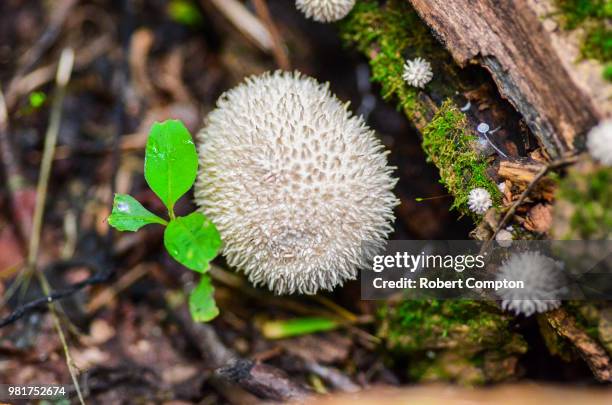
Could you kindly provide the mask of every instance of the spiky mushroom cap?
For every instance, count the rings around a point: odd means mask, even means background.
[[[432,80],[433,76],[431,65],[428,61],[420,57],[418,57],[412,60],[406,60],[403,69],[403,79],[411,86],[419,88],[424,88],[424,86]]]
[[[477,214],[481,215],[487,212],[487,211],[492,205],[492,200],[490,194],[486,189],[482,188],[476,188],[471,190],[468,196],[468,206],[470,210]]]
[[[354,6],[356,0],[296,0],[296,8],[306,15],[306,17],[319,22],[325,22],[325,23],[337,21],[345,17],[351,10]]]
[[[503,310],[513,311],[516,315],[522,314],[526,316],[551,310],[560,306],[561,302],[559,299],[565,290],[564,283],[563,265],[539,252],[529,251],[513,254],[500,267],[496,279],[501,281],[505,279],[507,280],[524,281],[524,288],[501,289],[497,291],[502,301]]]
[[[591,156],[592,156],[601,163],[606,166],[612,166],[612,119],[608,119],[601,122],[596,126],[592,128],[588,134],[587,141],[587,147]]]
[[[393,208],[399,203],[392,191],[397,180],[391,176],[394,168],[387,165],[387,152],[371,130],[329,91],[328,84],[321,85],[314,79],[295,73],[277,71],[252,77],[220,97],[199,135],[200,170],[195,189],[196,202],[218,228],[224,242],[224,252],[229,264],[245,272],[255,285],[261,284],[278,294],[295,293],[315,294],[320,289],[329,290],[349,279],[355,279],[358,269],[364,267],[368,258],[381,249],[387,236],[392,230]]]

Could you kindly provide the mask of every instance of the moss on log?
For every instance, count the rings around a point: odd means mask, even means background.
[[[409,363],[408,377],[418,381],[453,381],[467,385],[475,385],[506,380],[516,377],[518,373],[517,365],[519,356],[527,351],[527,345],[520,335],[511,331],[509,323],[512,318],[503,314],[494,306],[482,302],[468,301],[416,301],[412,300],[386,307],[381,311],[382,321],[379,335],[385,339],[387,348],[394,356],[407,359]]]

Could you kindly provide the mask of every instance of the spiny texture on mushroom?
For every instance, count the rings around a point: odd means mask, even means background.
[[[502,264],[497,275],[496,279],[501,281],[506,280],[524,281],[525,288],[501,289],[497,291],[502,301],[502,309],[512,311],[516,314],[522,314],[529,316],[535,313],[541,313],[559,307],[561,303],[559,299],[564,290],[562,264],[538,252],[513,253],[509,259]]]
[[[299,73],[275,72],[253,77],[221,96],[214,111],[209,114],[206,125],[198,135],[201,168],[195,187],[196,202],[218,228],[224,242],[224,253],[230,265],[244,271],[255,285],[265,285],[278,294],[295,293],[315,294],[319,289],[329,290],[349,279],[355,279],[358,269],[366,266],[366,259],[381,249],[387,236],[392,229],[393,208],[398,202],[392,191],[397,180],[391,176],[394,168],[387,165],[387,152],[371,130],[329,91],[329,87]]]
[[[471,190],[468,196],[468,206],[470,210],[477,214],[483,215],[492,205],[491,197],[489,193],[486,189],[482,188],[476,188]]]
[[[590,130],[587,139],[587,147],[590,154],[604,165],[608,166],[612,166],[612,119],[608,119],[601,122]]]
[[[422,88],[428,83],[430,82],[433,77],[432,69],[430,63],[422,58],[418,57],[413,60],[407,60],[405,63],[403,73],[403,79],[410,85],[415,87]]]
[[[296,5],[297,9],[304,13],[307,17],[319,22],[330,22],[337,21],[345,17],[355,5],[355,0],[296,0]]]

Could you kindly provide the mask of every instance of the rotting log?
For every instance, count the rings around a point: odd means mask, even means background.
[[[474,63],[482,65],[490,72],[500,91],[524,117],[528,126],[553,157],[561,156],[575,149],[575,141],[611,111],[609,99],[601,98],[602,88],[595,89],[584,84],[595,79],[585,76],[583,68],[579,71],[572,57],[571,47],[550,32],[556,28],[543,16],[547,9],[543,5],[547,0],[408,0],[423,20],[428,24],[450,52],[457,63],[462,66]]]
[[[543,13],[530,8],[529,4],[541,4],[546,0],[503,0],[503,4],[490,0],[361,0],[339,26],[345,44],[354,46],[370,60],[371,81],[380,84],[383,98],[397,100],[399,106],[422,136],[423,148],[428,158],[439,169],[441,180],[454,198],[454,207],[464,214],[470,215],[466,202],[466,194],[475,187],[483,187],[491,191],[495,206],[482,217],[472,216],[480,224],[472,234],[476,239],[491,239],[501,227],[511,224],[520,238],[543,237],[549,225],[550,204],[556,197],[558,173],[571,162],[583,160],[586,156],[561,156],[581,148],[582,135],[601,118],[611,115],[609,84],[585,86],[572,66],[581,64],[560,51],[565,45],[556,43],[562,35],[547,36]],[[584,350],[595,346],[585,345],[584,325],[575,324],[569,335],[565,324],[558,319],[551,327],[559,337],[565,339],[580,352],[601,381],[609,378],[610,355],[598,350],[596,361]],[[431,63],[435,78],[422,89],[411,87],[401,79],[404,60],[422,57]],[[498,147],[495,152],[474,155],[471,142],[484,140],[476,129],[479,123],[490,125],[489,137]],[[515,368],[502,375],[473,374],[485,382],[517,377]],[[414,331],[423,329],[418,326],[404,332],[399,329],[393,338],[403,342],[414,337]],[[386,323],[402,326],[401,320],[413,319],[414,311],[408,311],[406,317],[400,316]],[[486,311],[476,307],[469,315],[469,319],[481,319]],[[504,179],[505,192],[500,197],[496,183]],[[513,343],[510,334],[494,347]],[[599,193],[604,207],[608,207],[608,193]],[[396,303],[388,303],[385,311],[398,311]],[[438,43],[431,34],[431,27],[445,46]],[[424,360],[425,366],[435,366],[435,360]],[[600,204],[598,200],[582,205],[588,207]],[[448,373],[439,373],[440,379],[449,379]],[[381,334],[387,343],[392,343],[389,335]],[[591,188],[608,183],[597,181]],[[442,305],[434,300],[427,305]],[[601,344],[595,338],[588,343]],[[540,145],[536,144],[533,134],[537,136]],[[596,178],[607,178],[606,172]],[[444,342],[446,333],[438,336]]]

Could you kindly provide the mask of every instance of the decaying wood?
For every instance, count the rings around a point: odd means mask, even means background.
[[[259,397],[278,401],[299,400],[303,400],[312,393],[305,388],[291,381],[284,372],[277,368],[265,364],[255,363],[249,360],[240,359],[234,361],[217,371],[223,377],[235,382],[245,389]]]
[[[577,325],[575,319],[562,308],[547,312],[546,317],[549,323],[557,333],[572,342],[590,368],[597,379],[601,381],[612,382],[612,361],[603,347],[593,339],[582,329]]]
[[[573,150],[576,138],[582,135],[601,119],[608,108],[598,103],[593,94],[576,79],[577,75],[569,73],[571,64],[567,63],[567,55],[560,55],[560,48],[553,45],[551,38],[541,18],[534,8],[540,2],[533,0],[500,1],[496,0],[409,0],[421,17],[435,32],[451,53],[456,62],[462,66],[472,63],[479,63],[490,71],[502,95],[506,97],[523,116],[530,128],[553,157],[559,157]]]
[[[266,364],[253,362],[242,358],[232,350],[224,345],[212,325],[193,322],[187,307],[181,307],[175,314],[180,325],[205,358],[208,367],[216,370],[209,380],[210,384],[225,394],[227,391],[246,390],[245,394],[249,393],[266,400],[285,401],[302,399],[311,394],[309,390],[294,382],[280,369]],[[252,401],[248,403],[256,403]]]
[[[502,178],[509,180],[513,183],[526,185],[533,181],[538,172],[540,172],[545,165],[537,162],[530,162],[519,160],[514,160],[512,161],[501,161],[498,171],[498,175]]]

